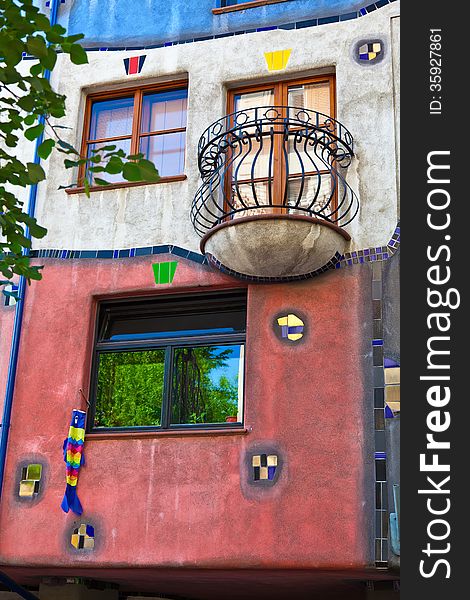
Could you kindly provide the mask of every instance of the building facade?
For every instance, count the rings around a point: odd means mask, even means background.
[[[111,587],[101,594],[145,593],[188,598],[301,598],[398,596],[399,540],[399,351],[398,328],[399,192],[399,3],[386,0],[367,5],[350,0],[161,1],[64,1],[59,4],[58,21],[72,33],[84,32],[89,64],[74,67],[62,54],[50,81],[68,100],[63,139],[89,155],[99,146],[114,145],[128,153],[141,152],[156,164],[161,179],[154,184],[129,183],[107,174],[108,187],[95,184],[89,173],[65,170],[61,154],[53,154],[44,165],[48,179],[38,187],[36,217],[49,233],[33,245],[33,263],[43,265],[43,279],[29,286],[24,297],[17,370],[8,436],[0,512],[0,569],[25,586],[43,586],[41,598],[54,597],[49,578],[66,586],[103,582]],[[8,380],[15,304],[5,301],[0,308],[0,388],[2,400]],[[83,512],[60,509],[67,482],[62,440],[72,440],[67,483],[74,481]],[[84,443],[77,426],[69,433],[72,410],[86,412]],[[48,14],[53,1],[37,3]],[[88,198],[82,185],[86,178],[92,187]]]

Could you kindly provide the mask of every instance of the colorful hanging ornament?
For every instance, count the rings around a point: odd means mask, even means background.
[[[77,409],[73,409],[72,414],[72,418],[69,430],[68,438],[65,439],[63,444],[64,460],[66,463],[66,490],[60,507],[67,513],[69,509],[78,515],[82,514],[83,510],[76,491],[79,469],[84,463],[83,447],[85,435],[86,412]]]

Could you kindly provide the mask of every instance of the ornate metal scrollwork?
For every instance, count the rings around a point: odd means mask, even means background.
[[[340,122],[328,116],[308,109],[285,106],[264,106],[240,111],[224,116],[205,130],[200,139],[198,149],[198,166],[203,182],[196,194],[191,208],[191,219],[197,232],[202,236],[215,226],[230,219],[259,214],[276,213],[307,215],[345,226],[356,216],[359,207],[358,199],[345,180],[344,171],[350,164],[354,155],[352,135]]]

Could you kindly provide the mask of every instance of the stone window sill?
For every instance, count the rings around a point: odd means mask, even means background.
[[[183,181],[187,179],[187,175],[177,175],[175,176],[161,177],[157,182],[123,182],[112,184],[105,186],[90,186],[89,191],[92,192],[113,190],[148,185],[153,185]],[[68,195],[83,193],[85,192],[85,188],[81,186],[79,187],[68,188],[65,190]]]
[[[148,431],[133,431],[119,432],[113,431],[98,433],[91,432],[86,434],[86,441],[97,440],[95,441],[107,440],[142,439],[148,438],[171,437],[212,437],[230,435],[245,435],[250,431],[246,428],[242,427],[229,427],[231,428],[209,429],[173,429],[157,431],[158,430]]]

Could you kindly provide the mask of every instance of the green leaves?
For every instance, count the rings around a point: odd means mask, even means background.
[[[43,132],[44,130],[44,124],[41,123],[37,125],[26,130],[25,129],[24,135],[28,140],[32,141],[39,137]]]
[[[78,65],[83,64],[87,64],[88,60],[87,55],[84,49],[78,44],[72,44],[70,48],[70,58],[73,63]]]
[[[44,160],[48,158],[52,151],[55,146],[55,141],[51,139],[47,139],[41,143],[38,149],[38,154],[40,158],[44,159]]]
[[[39,36],[28,36],[26,43],[26,49],[28,53],[39,58],[47,57],[48,53],[48,49],[45,41],[43,37]]]
[[[45,172],[39,164],[28,162],[27,167],[28,176],[32,184],[34,184],[45,179]]]
[[[50,21],[31,0],[0,0],[0,111],[2,115],[0,122],[0,273],[8,280],[15,274],[25,276],[28,280],[41,279],[41,267],[31,266],[27,255],[22,254],[25,248],[31,248],[31,238],[42,238],[47,231],[26,213],[23,201],[26,191],[17,192],[45,180],[46,175],[42,167],[36,161],[26,162],[16,150],[21,140],[36,141],[47,132],[46,139],[42,140],[37,149],[39,159],[47,160],[54,149],[65,155],[64,166],[87,174],[80,183],[86,194],[90,195],[90,186],[110,186],[105,174],[115,176],[121,174],[124,180],[132,182],[158,180],[158,174],[154,166],[141,155],[127,155],[122,149],[117,149],[115,144],[108,144],[94,149],[90,156],[81,156],[80,151],[59,136],[64,127],[55,123],[65,115],[65,96],[57,93],[51,86],[47,74],[56,67],[58,53],[67,54],[74,66],[88,63],[87,54],[78,42],[83,38],[82,34],[67,36],[65,28],[57,24],[51,26]],[[25,64],[26,69],[17,69],[24,53],[36,59]]]

